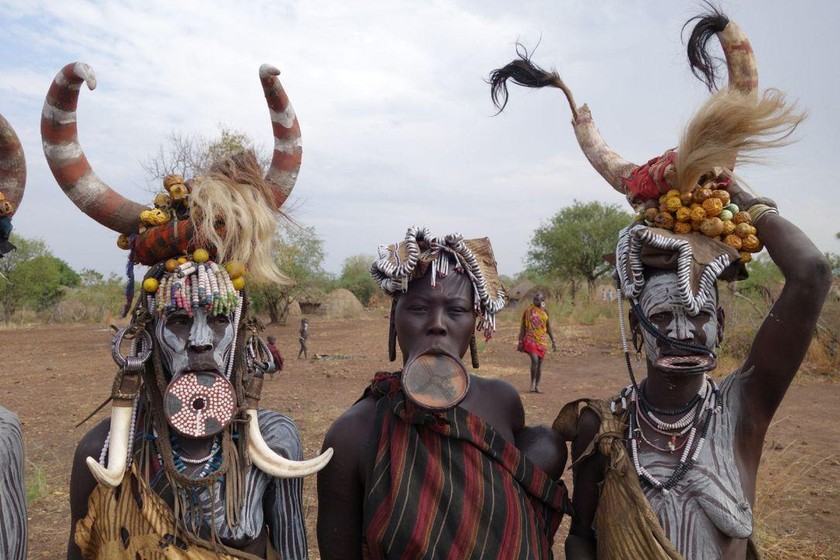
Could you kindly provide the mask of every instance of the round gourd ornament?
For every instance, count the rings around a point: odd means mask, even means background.
[[[142,286],[144,290],[148,293],[156,293],[159,287],[159,282],[157,279],[150,277],[151,278],[146,278],[143,282]]]
[[[193,253],[192,257],[194,262],[201,263],[207,262],[210,258],[209,253],[206,249],[202,248],[197,248]]]

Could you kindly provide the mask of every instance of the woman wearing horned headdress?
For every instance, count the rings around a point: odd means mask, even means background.
[[[588,107],[575,108],[569,91],[556,73],[540,70],[524,56],[494,74],[494,94],[504,102],[506,78],[531,87],[553,86],[563,89],[574,111],[574,129],[586,156],[611,185],[646,214],[621,233],[615,255],[620,309],[629,304],[629,334],[637,351],[645,353],[644,371],[634,372],[622,318],[622,340],[631,383],[609,402],[585,398],[564,406],[553,427],[571,442],[574,461],[574,516],[565,548],[568,558],[712,558],[741,559],[758,557],[752,539],[756,481],[764,435],[809,346],[831,280],[827,260],[802,231],[783,217],[772,200],[752,197],[737,184],[731,171],[737,158],[757,149],[782,145],[802,119],[777,90],[756,95],[757,75],[751,46],[739,28],[719,12],[698,18],[688,45],[691,64],[713,84],[704,43],[717,34],[727,57],[730,87],[714,94],[690,121],[678,148],[641,166],[635,166],[611,151],[596,130]],[[725,314],[718,301],[718,281],[742,278],[743,264],[763,244],[786,279],[783,291],[758,330],[743,364],[719,383],[710,376],[716,365],[716,352],[723,338]]]
[[[43,105],[42,126],[45,154],[59,185],[84,212],[122,235],[118,243],[130,251],[130,260],[150,266],[131,309],[131,324],[117,333],[111,351],[118,366],[111,394],[111,417],[88,432],[76,447],[70,486],[71,532],[67,558],[263,559],[307,557],[301,478],[321,470],[333,454],[331,450],[313,459],[302,461],[302,445],[294,422],[286,416],[259,407],[264,373],[272,370],[272,357],[260,336],[262,324],[250,314],[245,278],[287,283],[275,266],[271,252],[277,213],[293,187],[301,159],[300,127],[274,67],[263,65],[259,73],[272,118],[276,149],[267,176],[252,152],[240,152],[216,162],[206,174],[187,183],[180,177],[167,176],[153,211],[124,199],[95,176],[78,142],[75,109],[82,82],[92,88],[96,82],[91,67],[77,62],[60,70]]]

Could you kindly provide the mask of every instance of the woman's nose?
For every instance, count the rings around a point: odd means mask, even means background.
[[[191,349],[198,352],[207,351],[213,349],[213,333],[208,324],[203,314],[196,314],[190,331],[189,344]]]
[[[444,319],[444,315],[445,311],[442,309],[433,309],[430,313],[427,332],[430,334],[441,335],[446,335],[446,327]]]
[[[681,314],[676,314],[669,326],[669,331],[668,335],[672,338],[679,340],[692,340],[694,337],[694,325],[688,316]]]

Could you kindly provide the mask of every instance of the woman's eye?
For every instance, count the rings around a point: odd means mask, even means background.
[[[167,325],[184,325],[189,324],[190,320],[188,316],[184,314],[171,315],[167,320]]]
[[[230,324],[230,318],[225,315],[217,315],[215,316],[208,317],[208,323],[217,324]]]

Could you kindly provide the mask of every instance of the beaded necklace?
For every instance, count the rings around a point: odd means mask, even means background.
[[[179,473],[184,473],[187,464],[197,465],[204,463],[204,467],[192,478],[204,478],[211,473],[219,469],[222,463],[220,438],[216,437],[211,447],[209,454],[203,458],[195,459],[184,457],[176,439],[170,434],[170,443],[172,447],[173,455],[173,461]]]
[[[638,451],[638,438],[650,444],[644,437],[637,418],[639,410],[644,414],[645,403],[640,397],[640,393],[633,388],[632,391],[628,417],[628,436],[632,460],[636,471],[640,479],[665,494],[678,484],[696,463],[705,444],[712,416],[721,410],[719,387],[707,376],[706,384],[710,385],[710,389],[698,406],[698,413],[688,432],[686,440],[679,446],[684,450],[678,464],[671,475],[663,482],[657,479],[640,463]],[[651,444],[656,449],[663,450]],[[697,437],[699,426],[699,439]]]

